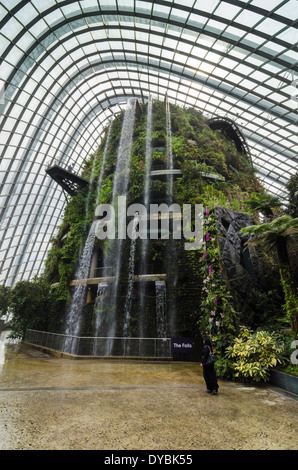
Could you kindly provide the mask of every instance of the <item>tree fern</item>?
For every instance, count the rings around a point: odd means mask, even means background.
[[[297,255],[298,249],[298,218],[293,219],[289,215],[285,215],[275,219],[272,222],[259,225],[249,226],[241,229],[241,234],[252,237],[245,244],[257,244],[271,250],[276,249],[278,255],[281,279],[283,290],[284,291],[287,313],[292,323],[293,329],[296,334],[298,333],[298,281],[293,271],[292,273],[290,257],[288,251],[288,242],[295,240],[295,252]]]

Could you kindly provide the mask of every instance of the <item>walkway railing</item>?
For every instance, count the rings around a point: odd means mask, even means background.
[[[170,358],[172,355],[170,338],[145,338],[123,337],[80,337],[34,330],[28,328],[23,342],[32,344],[53,350],[79,356],[92,356],[125,357]]]

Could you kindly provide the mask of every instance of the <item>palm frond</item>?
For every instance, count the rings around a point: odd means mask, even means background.
[[[254,225],[245,227],[240,230],[243,235],[254,236],[266,235],[267,233],[271,233],[276,235],[276,237],[283,237],[294,236],[298,234],[298,218],[294,219],[287,215],[285,215],[275,219],[271,222],[258,225]]]
[[[245,243],[246,247],[248,245],[252,246],[261,244],[265,247],[270,250],[275,248],[277,239],[282,238],[286,239],[298,237],[298,218],[292,219],[289,215],[285,215],[276,219],[271,222],[258,225],[254,225],[245,227],[240,230],[244,236],[250,236],[249,240]]]
[[[280,207],[281,203],[281,199],[277,196],[273,196],[269,194],[262,194],[254,192],[250,195],[250,199],[243,201],[245,205],[249,207],[253,210],[258,210],[262,212],[262,210],[265,210],[274,207]]]

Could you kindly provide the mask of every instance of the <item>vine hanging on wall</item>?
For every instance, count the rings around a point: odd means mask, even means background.
[[[237,314],[231,305],[231,296],[228,291],[222,277],[222,268],[220,260],[220,251],[217,238],[217,234],[214,211],[206,207],[204,215],[204,239],[202,249],[202,254],[200,264],[202,283],[201,318],[199,322],[199,326],[201,333],[212,338],[218,342],[223,346],[227,341],[229,336],[235,332],[235,322]]]

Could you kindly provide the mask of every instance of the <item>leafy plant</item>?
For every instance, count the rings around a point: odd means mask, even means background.
[[[177,320],[181,326],[180,330],[184,331],[192,315],[194,319],[192,323],[197,331],[211,333],[222,354],[235,331],[237,315],[232,306],[232,298],[223,281],[221,273],[221,258],[212,210],[216,204],[239,211],[249,211],[242,201],[249,198],[252,191],[262,190],[256,178],[253,168],[245,155],[239,154],[233,142],[229,141],[221,132],[211,130],[202,114],[192,108],[184,109],[170,104],[172,139],[172,150],[175,169],[181,169],[182,175],[174,178],[173,189],[173,199],[179,204],[202,204],[210,208],[210,215],[206,218],[205,235],[209,232],[209,239],[201,253],[197,253],[190,261],[185,254],[178,259],[179,279],[177,290],[181,295],[177,302]],[[82,176],[90,181],[91,174],[93,175],[89,193],[80,192],[70,199],[66,209],[63,224],[53,244],[46,263],[46,273],[48,281],[56,284],[55,293],[56,297],[65,303],[70,297],[69,281],[73,278],[75,266],[94,216],[94,207],[98,188],[96,186],[102,166],[104,151],[106,157],[104,171],[100,189],[100,203],[111,203],[114,174],[123,120],[123,111],[115,119],[111,128],[109,145],[106,150],[107,131],[97,151],[86,160]],[[146,105],[141,104],[141,113],[137,115],[134,130],[134,140],[131,154],[128,204],[137,201],[143,201],[145,171],[146,129]],[[164,103],[154,100],[153,107],[152,134],[152,171],[160,165],[167,167],[167,147],[166,116]],[[153,199],[163,201],[168,189],[168,184],[164,177],[150,177],[150,193]],[[226,180],[218,181],[206,177],[203,173],[221,174]],[[151,261],[160,263],[163,258],[161,254],[154,253]],[[102,248],[107,258],[110,248],[107,243]],[[196,294],[190,297],[191,288],[190,284],[194,285],[193,290]],[[227,368],[222,361],[222,369]],[[202,257],[206,251],[206,260]],[[185,281],[180,281],[184,275]],[[201,254],[201,261],[197,260]],[[187,305],[185,299],[190,300]]]
[[[298,334],[298,282],[291,268],[291,263],[288,251],[288,242],[294,238],[297,239],[298,235],[298,218],[294,219],[287,215],[278,218],[269,223],[258,225],[249,226],[241,229],[242,234],[254,237],[248,241],[249,244],[260,244],[269,249],[276,249],[278,257],[282,284],[285,297],[287,313],[292,323],[293,329],[296,334]],[[296,246],[296,253],[297,251],[297,244]]]
[[[201,260],[200,264],[201,272],[201,276],[203,280],[201,307],[201,317],[199,326],[202,333],[213,338],[216,336],[216,344],[222,349],[225,339],[234,333],[237,314],[233,308],[231,302],[231,296],[226,287],[221,275],[222,270],[220,252],[217,239],[217,233],[214,215],[214,211],[207,207],[205,211],[205,219],[204,240]]]
[[[283,362],[284,359],[282,355],[284,351],[284,345],[277,335],[264,330],[254,332],[245,327],[242,327],[239,334],[226,349],[226,356],[233,361],[231,364],[235,372],[235,377],[247,381],[259,382],[262,381],[268,381],[270,377],[270,370]]]
[[[269,194],[265,193],[258,193],[254,192],[250,195],[250,199],[242,201],[246,205],[254,211],[259,211],[265,215],[269,219],[273,217],[273,213],[272,208],[277,208],[281,206],[281,199],[277,196],[273,196]]]
[[[7,286],[1,285],[0,286],[0,317],[6,315],[8,311],[10,302],[10,298],[11,288]]]
[[[298,217],[298,171],[294,174],[293,174],[286,184],[286,187],[288,191],[289,198],[289,204],[288,208],[289,214],[293,217]]]
[[[41,277],[36,277],[31,281],[20,281],[12,288],[10,296],[10,301],[9,305],[13,314],[11,323],[12,332],[10,336],[23,339],[26,329],[37,329],[46,331],[57,331],[57,325],[61,316],[60,306],[62,306],[57,299],[55,290],[49,284],[42,275]],[[56,326],[55,330],[51,327],[55,324]]]

